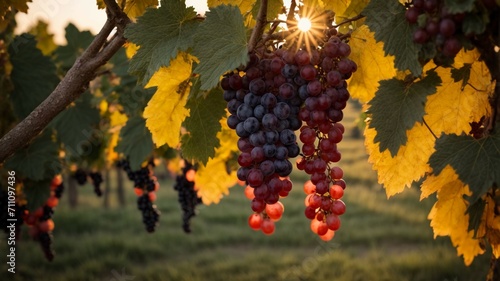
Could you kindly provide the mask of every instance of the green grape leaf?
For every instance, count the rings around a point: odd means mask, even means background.
[[[211,9],[207,14],[205,21],[201,23],[196,35],[197,39],[194,48],[193,53],[200,61],[193,72],[199,73],[201,77],[201,90],[208,90],[215,86],[219,82],[220,76],[227,72],[247,63],[248,59],[247,41],[246,30],[243,24],[243,18],[238,8],[234,6],[221,5]]]
[[[457,82],[462,81],[462,87],[461,85],[462,90],[463,90],[465,86],[466,86],[470,78],[472,64],[468,63],[464,63],[464,64],[460,69],[452,68],[451,71],[451,76],[454,80],[454,82]]]
[[[417,122],[422,123],[423,116],[425,115],[425,105],[428,95],[436,93],[437,87],[441,84],[441,80],[435,71],[429,71],[424,78],[416,82],[408,83],[402,80],[395,78],[380,81],[380,85],[374,97],[369,103],[370,107],[371,119],[369,126],[378,132],[374,139],[375,143],[380,142],[380,153],[388,149],[393,157],[398,153],[400,147],[406,144],[407,140],[407,130],[411,130]]]
[[[94,39],[94,35],[89,31],[79,31],[77,27],[70,23],[65,29],[67,44],[63,46],[58,47],[55,51],[55,57],[57,62],[61,65],[62,69],[66,71],[70,69],[73,65],[78,57],[82,55],[82,54]]]
[[[420,48],[413,41],[412,37],[414,28],[406,21],[405,14],[406,8],[396,0],[371,0],[362,13],[366,18],[365,22],[371,31],[375,33],[375,38],[377,42],[382,41],[384,44],[384,50],[386,55],[395,55],[395,66],[400,70],[410,70],[414,76],[420,76],[422,73],[422,67],[419,62],[418,55]]]
[[[85,92],[81,97],[54,118],[50,125],[52,127],[57,130],[57,137],[65,146],[66,151],[70,153],[73,156],[83,155],[88,153],[87,149],[92,149],[92,145],[98,145],[102,140],[102,132],[99,131],[99,135],[94,135],[95,131],[94,127],[99,123],[100,119],[99,110],[91,106],[91,93]]]
[[[42,207],[50,196],[50,184],[53,179],[48,179],[40,181],[26,180],[23,181],[23,192],[26,198],[27,204],[27,208],[31,213],[40,207]]]
[[[126,114],[130,116],[140,116],[144,110],[144,109],[156,91],[156,87],[153,87],[145,89],[142,87],[137,85],[133,87],[126,87],[114,89],[121,93],[118,97],[118,101],[122,106]]]
[[[489,21],[489,17],[483,17],[483,18],[477,14],[469,13],[467,13],[463,21],[462,26],[462,30],[463,32],[466,36],[471,35],[475,35],[482,34],[486,29],[486,27]]]
[[[181,143],[182,154],[184,158],[201,162],[205,165],[210,157],[215,156],[215,150],[220,144],[217,134],[221,129],[220,119],[225,115],[225,102],[222,98],[222,91],[218,89],[213,89],[206,97],[190,98],[185,106],[190,109],[190,116],[186,118],[183,125],[189,133],[183,135]]]
[[[445,0],[445,4],[446,8],[449,13],[454,14],[468,12],[473,11],[474,7],[475,0]]]
[[[268,6],[267,13],[267,20],[271,21],[272,20],[278,17],[278,15],[282,12],[284,4],[283,5],[283,0],[269,0],[268,3],[267,8]],[[252,13],[252,17],[255,19],[257,18],[259,9],[261,4],[261,0],[256,0],[255,4],[253,5],[251,13]]]
[[[61,171],[61,164],[58,157],[59,155],[58,146],[52,139],[52,130],[46,130],[25,148],[16,152],[11,158],[7,160],[5,165],[8,169],[16,171],[16,175],[18,174],[24,178],[28,178],[37,181],[47,179],[51,179]]]
[[[19,119],[23,119],[37,107],[54,89],[59,81],[59,79],[56,74],[56,68],[49,57],[43,56],[42,52],[35,47],[37,43],[33,35],[25,34],[16,37],[9,47],[8,50],[13,68],[11,73],[11,77],[14,87],[14,89],[10,96],[11,101],[16,115]]]
[[[134,116],[128,120],[125,126],[120,130],[120,139],[115,151],[123,154],[128,157],[132,170],[136,170],[140,169],[142,163],[152,152],[154,147],[151,132],[146,128],[145,119],[139,116]]]
[[[185,51],[193,45],[193,39],[198,22],[196,19],[196,14],[193,7],[186,8],[185,1],[181,0],[161,0],[161,6],[157,9],[148,9],[144,15],[138,18],[137,23],[128,25],[125,31],[125,36],[132,42],[140,46],[140,48],[131,60],[130,65],[129,72],[137,76],[141,85],[146,85],[149,80],[156,71],[162,66],[166,67],[170,65],[170,60],[176,58],[178,51]]]
[[[469,185],[472,195],[469,199],[470,203],[473,204],[492,187],[494,183],[500,184],[500,132],[496,133],[480,139],[475,139],[471,136],[464,135],[446,134],[441,135],[436,141],[435,147],[436,151],[430,156],[429,163],[433,169],[433,173],[437,175],[449,164],[455,171],[461,181],[465,184]]]

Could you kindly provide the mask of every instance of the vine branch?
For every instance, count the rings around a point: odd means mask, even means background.
[[[265,25],[267,22],[267,12],[268,0],[262,0],[259,8],[259,12],[258,12],[256,24],[252,32],[248,45],[248,52],[251,53],[255,48],[259,40],[262,36],[264,31]]]
[[[78,59],[50,95],[39,105],[22,121],[0,139],[0,163],[2,163],[18,150],[25,146],[37,136],[49,123],[55,117],[82,94],[88,86],[89,82],[96,76],[96,70],[103,65],[119,50],[126,40],[123,35],[124,29],[127,24],[131,22],[127,15],[122,11],[114,0],[104,0],[106,7],[107,19],[101,30],[96,36],[89,46]],[[116,26],[117,31],[111,39],[106,40]]]
[[[338,27],[345,24],[350,23],[354,21],[360,20],[361,19],[365,17],[365,15],[360,14],[351,18],[349,18],[335,25],[334,26],[334,27]]]

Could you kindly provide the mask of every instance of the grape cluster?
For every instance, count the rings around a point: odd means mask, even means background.
[[[284,209],[279,199],[288,195],[292,187],[291,181],[287,177],[294,167],[288,159],[298,156],[301,152],[297,143],[295,132],[300,129],[300,139],[303,143],[302,152],[298,167],[310,175],[314,188],[313,193],[320,199],[329,202],[328,207],[343,203],[340,199],[339,194],[331,195],[330,185],[334,187],[336,193],[342,176],[331,177],[331,171],[338,171],[338,167],[332,168],[331,163],[340,161],[341,156],[337,149],[336,144],[341,141],[344,128],[339,122],[343,119],[343,110],[349,97],[346,80],[357,70],[357,65],[347,58],[351,51],[349,45],[329,29],[323,43],[318,48],[308,51],[301,49],[284,47],[263,55],[250,54],[250,61],[242,77],[237,73],[230,73],[221,82],[228,110],[231,114],[227,121],[229,127],[235,130],[239,138],[238,147],[241,152],[237,160],[240,166],[237,174],[239,179],[247,183],[245,194],[252,202],[252,209],[255,213],[250,216],[248,221],[251,228],[271,235],[274,231],[274,222],[280,219]],[[318,222],[326,225],[326,217],[333,217],[331,209],[325,210],[318,207],[313,210]],[[322,236],[326,234],[322,230],[315,232]],[[328,235],[332,236],[333,230],[330,230]]]
[[[54,257],[54,252],[52,247],[53,239],[52,232],[54,228],[54,223],[52,219],[54,213],[54,209],[58,204],[64,190],[64,186],[60,175],[56,175],[52,180],[50,186],[50,196],[43,205],[31,213],[26,212],[24,219],[27,225],[30,227],[29,232],[32,238],[40,243],[42,249],[47,260],[52,261]]]
[[[90,178],[94,187],[94,191],[97,196],[102,196],[102,191],[100,187],[100,186],[103,181],[102,174],[99,172],[90,172],[89,175]]]
[[[156,177],[153,174],[153,169],[155,165],[153,161],[149,161],[147,165],[136,171],[132,171],[130,164],[127,160],[122,160],[117,163],[117,166],[122,168],[126,172],[129,179],[134,182],[134,192],[138,197],[137,201],[138,209],[142,211],[143,222],[145,225],[146,231],[151,233],[154,232],[159,220],[160,213],[155,204],[152,203],[156,201],[156,192],[159,188],[159,184]]]
[[[72,177],[76,180],[79,185],[84,185],[87,181],[87,173],[85,170],[78,168],[72,175]]]
[[[274,230],[274,221],[280,218],[282,212],[272,218],[267,209],[282,205],[279,201],[280,197],[286,197],[292,188],[292,182],[287,178],[294,166],[288,159],[298,156],[300,151],[294,131],[302,127],[298,115],[302,101],[299,96],[294,77],[298,69],[287,64],[277,56],[261,58],[252,53],[245,75],[241,77],[238,73],[233,73],[222,79],[221,85],[224,90],[224,98],[227,102],[227,109],[231,114],[227,120],[228,126],[236,131],[239,138],[238,147],[241,152],[238,158],[238,163],[240,167],[237,172],[238,179],[247,183],[249,188],[253,189],[253,194],[248,198],[252,200],[251,206],[255,214],[251,215],[250,226],[254,229],[260,229],[266,234],[272,234]]]
[[[417,27],[413,34],[413,42],[420,44],[429,44],[436,49],[437,53],[435,57],[435,61],[439,66],[445,62],[450,62],[461,49],[464,46],[470,45],[469,38],[476,35],[473,30],[464,30],[463,26],[464,20],[468,14],[464,13],[450,13],[446,5],[446,1],[430,0],[411,0],[405,13],[406,20],[412,25],[416,25]],[[489,1],[476,1],[476,8],[470,13],[478,13],[477,16],[481,16],[477,11],[482,11],[492,5],[497,5]]]
[[[100,187],[102,182],[103,182],[102,174],[99,172],[92,172],[86,171],[80,168],[78,168],[72,175],[72,177],[76,180],[79,185],[83,185],[88,182],[87,181],[88,177],[89,177],[93,185],[95,194],[100,197],[102,196],[102,191]]]
[[[196,206],[202,202],[201,198],[197,196],[197,193],[194,188],[195,175],[196,171],[195,167],[190,163],[188,161],[184,161],[184,166],[182,169],[182,174],[176,176],[176,180],[174,188],[178,193],[178,200],[181,206],[183,213],[182,217],[183,223],[182,227],[183,227],[184,232],[189,233],[191,232],[190,219],[196,215],[195,210]]]

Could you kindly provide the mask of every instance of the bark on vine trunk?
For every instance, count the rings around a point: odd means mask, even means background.
[[[7,158],[11,156],[18,150],[29,144],[36,136],[40,134],[50,122],[54,118],[85,91],[89,83],[95,76],[96,70],[107,62],[122,46],[126,41],[123,35],[125,27],[131,21],[124,12],[123,12],[114,0],[104,0],[108,17],[103,27],[86,50],[76,61],[72,67],[50,95],[23,120],[0,139],[0,163],[3,163]],[[108,37],[115,28],[115,26],[117,30],[114,36],[108,41]]]

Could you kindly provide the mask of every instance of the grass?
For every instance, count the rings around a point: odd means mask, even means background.
[[[383,189],[376,182],[376,177],[366,160],[361,139],[346,138],[339,149],[343,154],[341,165],[345,171],[348,187],[344,196],[348,211],[342,217],[342,226],[332,241],[325,243],[310,231],[308,221],[303,214],[303,194],[300,188],[306,177],[294,172],[294,190],[284,199],[285,213],[272,237],[253,231],[247,226],[247,218],[250,213],[249,203],[238,186],[231,189],[231,194],[218,205],[198,206],[199,213],[192,221],[192,234],[184,234],[181,228],[181,214],[171,179],[162,181],[157,205],[161,212],[160,225],[154,234],[148,234],[144,229],[131,187],[128,185],[127,206],[121,209],[114,201],[109,209],[102,208],[102,202],[95,197],[90,186],[80,188],[79,208],[71,209],[65,197],[55,213],[54,245],[56,256],[53,262],[46,262],[38,245],[29,239],[25,229],[17,246],[16,275],[7,275],[5,262],[0,267],[0,280],[112,281],[175,280],[193,281],[202,280],[287,280],[334,280],[338,281],[373,280],[484,280],[489,266],[489,252],[478,258],[467,268],[446,236],[434,240],[427,216],[434,199],[419,200],[420,191],[414,187],[388,200]],[[355,114],[345,116],[346,124],[354,124]],[[6,243],[0,243],[0,253],[6,253]]]

